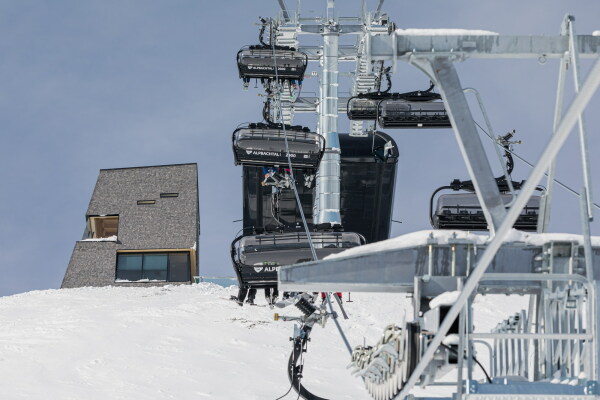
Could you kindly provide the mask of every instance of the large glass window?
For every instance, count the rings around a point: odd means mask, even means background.
[[[117,279],[123,280],[136,281],[142,279],[142,258],[140,255],[132,254],[118,254],[118,268]]]
[[[167,281],[168,259],[167,254],[155,253],[148,254],[143,254],[143,273],[142,275],[143,279],[158,280]]]
[[[190,266],[189,253],[170,253],[169,256],[169,281],[174,282],[185,282],[190,281]]]
[[[119,253],[117,257],[116,278],[117,281],[138,281],[142,280],[178,282],[190,282],[190,255],[186,252],[146,252],[144,253]]]

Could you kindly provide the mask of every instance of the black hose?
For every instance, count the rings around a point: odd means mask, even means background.
[[[430,87],[426,90],[422,92],[425,93],[430,93],[432,91],[435,86],[434,82],[432,81],[430,81]]]
[[[268,98],[264,103],[262,114],[263,118],[267,124],[272,124],[272,122],[270,119],[270,101]]]
[[[259,34],[259,41],[263,46],[267,46],[267,44],[265,43],[263,38],[267,20],[263,18],[260,18],[260,20],[262,24]]]
[[[287,225],[281,221],[275,214],[275,205],[277,202],[277,206],[279,201],[278,193],[279,189],[278,188],[276,193],[272,193],[271,198],[271,214],[273,218],[277,223],[279,227],[279,229],[281,229]]]
[[[294,338],[294,347],[289,359],[288,366],[288,377],[292,386],[297,392],[299,396],[306,400],[328,400],[312,393],[303,386],[301,382],[302,376],[302,364],[298,365],[297,364],[305,350],[306,345],[311,329],[305,325],[302,329],[306,335],[302,338]]]
[[[274,400],[280,400],[287,396],[290,392],[293,386],[293,383],[292,383],[286,393],[279,397]]]
[[[486,378],[487,382],[491,384],[492,383],[492,379],[490,377],[488,373],[481,363],[477,360],[477,359],[473,354],[472,358],[481,369],[483,372]],[[439,344],[443,347],[454,353],[454,354],[458,356],[458,351],[444,344]]]
[[[380,65],[379,74],[377,78],[377,88],[376,93],[380,93],[381,89],[381,83],[384,66],[384,60],[380,61]]]
[[[268,125],[274,125],[273,121],[271,119],[271,100],[272,92],[270,86],[267,86],[265,89],[267,98],[266,99],[263,108],[263,118]]]
[[[389,93],[392,87],[391,75],[390,73],[391,67],[388,67],[383,70],[383,74],[385,74],[386,79],[387,83],[387,87],[385,91],[381,91],[381,93]]]

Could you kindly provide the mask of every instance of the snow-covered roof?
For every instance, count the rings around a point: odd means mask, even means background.
[[[117,236],[115,235],[112,236],[103,238],[89,238],[81,240],[81,241],[94,242],[116,242],[117,240]]]
[[[477,36],[486,35],[491,36],[495,36],[500,35],[496,32],[484,30],[453,29],[398,29],[395,31],[398,35],[415,36]]]
[[[403,235],[383,241],[352,248],[342,252],[328,256],[324,259],[331,259],[362,255],[419,246],[426,245],[432,241],[437,244],[447,244],[453,241],[464,239],[468,240],[474,244],[483,245],[491,240],[489,235],[484,233],[474,233],[469,231],[453,230],[424,230]],[[504,242],[524,243],[531,245],[538,246],[551,241],[571,241],[583,244],[583,235],[564,233],[541,233],[525,232],[513,229],[508,235]],[[600,236],[596,236],[592,237],[592,246],[600,246]]]

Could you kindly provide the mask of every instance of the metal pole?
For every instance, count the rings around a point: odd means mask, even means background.
[[[341,153],[337,129],[338,107],[338,56],[339,26],[331,19],[323,28],[323,46],[322,69],[320,88],[319,123],[319,132],[325,139],[326,148],[317,173],[316,184],[315,211],[315,224],[341,225],[340,204],[340,179]],[[328,15],[333,15],[333,0],[328,0]]]
[[[600,281],[595,280],[591,290],[588,293],[588,303],[586,306],[586,310],[588,314],[589,321],[588,325],[591,329],[593,338],[591,352],[591,357],[589,357],[590,363],[590,371],[591,379],[598,381],[600,378],[600,346],[598,342],[598,336],[600,320],[600,315],[598,315],[600,308],[598,305],[598,295],[600,288]]]
[[[590,218],[587,212],[589,204],[586,204],[588,197],[586,191],[588,191],[584,185],[581,195],[581,216],[586,272],[586,277],[591,284],[593,289],[588,293],[588,300],[587,309],[591,308],[595,311],[588,313],[588,318],[594,315],[595,321],[587,323],[588,329],[591,329],[593,337],[592,344],[595,349],[591,353],[590,358],[592,367],[590,371],[593,375],[592,379],[596,380],[600,379],[600,366],[597,365],[600,361],[600,344],[597,337],[598,331],[598,326],[600,317],[598,314],[599,307],[597,303],[598,281],[594,281],[593,258],[593,253],[590,234]]]
[[[472,116],[457,73],[452,61],[447,57],[415,57],[410,62],[425,72],[436,84],[440,91],[462,155],[475,188],[476,194],[489,227],[489,232],[493,235],[506,215],[505,207],[479,135]]]
[[[463,371],[464,365],[465,343],[465,328],[466,324],[465,321],[466,317],[465,312],[465,308],[463,308],[459,315],[459,341],[457,357],[458,358],[457,363],[457,396],[459,399],[462,398],[463,390]],[[468,394],[468,387],[467,392]]]
[[[538,222],[538,227],[537,231],[540,233],[546,232],[550,222],[550,217],[553,193],[553,187],[555,178],[556,162],[553,159],[548,172],[546,187],[546,191],[541,206],[541,215]],[[554,132],[556,132],[561,116],[564,96],[565,78],[568,59],[566,54],[560,61],[558,82],[553,125]]]
[[[589,282],[593,282],[594,278],[593,261],[593,254],[591,242],[591,236],[589,220],[589,214],[587,214],[588,207],[587,201],[588,197],[586,194],[587,188],[583,186],[581,196],[581,212],[583,240],[584,250],[586,269],[586,276]]]
[[[529,372],[527,378],[531,380],[537,380],[538,362],[538,355],[537,350],[538,346],[537,341],[529,341],[527,344],[527,351],[526,351],[528,367]],[[526,333],[532,333],[537,332],[538,327],[537,318],[536,307],[537,299],[538,295],[532,294],[529,299],[529,304],[527,316],[528,318],[528,322],[526,328]]]
[[[398,397],[403,400],[408,395],[431,360],[466,301],[476,288],[483,274],[495,256],[502,243],[534,191],[539,181],[543,176],[550,163],[555,157],[566,140],[578,117],[593,95],[600,84],[600,59],[594,65],[582,89],[573,101],[550,141],[546,146],[537,164],[531,173],[516,200],[514,205],[509,209],[496,234],[484,252],[478,264],[469,277],[461,293],[454,304],[450,309],[421,359]],[[599,351],[600,346],[596,346]]]
[[[591,181],[590,167],[586,133],[583,112],[583,110],[578,119],[580,145],[581,149],[583,177],[586,189],[587,216],[588,220],[589,221],[593,220],[593,205]],[[580,89],[579,64],[579,52],[575,39],[574,22],[575,18],[570,15],[569,24],[569,45],[572,67],[575,93],[578,93]]]
[[[473,299],[471,296],[467,302],[466,309],[466,329],[465,331],[467,336],[466,347],[467,370],[467,380],[471,381],[473,378],[473,367],[474,345],[472,339],[468,336],[474,332],[472,332],[473,326]]]
[[[546,186],[546,190],[540,208],[540,216],[537,229],[538,233],[546,232],[549,226],[552,202],[554,181],[555,179],[556,161],[554,159],[549,168]],[[559,67],[559,71],[557,91],[553,124],[553,130],[555,133],[560,121],[563,105],[565,81],[566,72],[569,60],[569,55],[567,51],[561,58]],[[568,30],[569,16],[566,15],[561,26],[561,35],[568,35]]]
[[[512,184],[512,180],[508,173],[505,163],[503,159],[503,155],[500,150],[500,147],[497,142],[494,131],[483,103],[483,101],[479,93],[476,89],[472,88],[466,88],[462,90],[466,93],[467,92],[472,92],[475,96],[478,102],[482,114],[488,130],[489,136],[494,142],[494,148],[498,157],[501,166],[508,186],[514,200],[514,189]],[[512,205],[513,200],[512,201],[506,206]]]

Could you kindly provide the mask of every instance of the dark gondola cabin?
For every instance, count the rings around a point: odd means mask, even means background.
[[[451,229],[470,230],[474,231],[479,230],[488,230],[487,222],[485,218],[476,194],[474,193],[459,193],[457,194],[445,194],[439,196],[436,209],[432,219],[434,229]],[[514,228],[525,231],[536,231],[541,197],[539,196],[532,196],[529,200],[514,224]],[[514,198],[508,194],[500,195],[506,205]]]
[[[294,175],[301,204],[315,245],[318,258],[360,245],[389,238],[396,169],[398,154],[395,143],[389,136],[379,132],[373,137],[355,137],[345,134],[340,134],[341,160],[341,213],[343,232],[316,231],[313,224],[314,184],[315,168],[294,168]],[[289,173],[285,163],[276,168],[243,163],[243,218],[244,226],[242,235],[235,239],[231,247],[232,261],[241,286],[246,288],[272,286],[276,285],[278,266],[311,260],[312,257],[293,190],[281,184]],[[280,177],[278,183],[267,183],[273,174]]]
[[[348,102],[347,107],[347,115],[350,120],[358,121],[365,120],[375,121],[377,119],[379,102],[381,101],[381,98],[372,97],[368,97],[363,95],[358,95],[360,96],[351,97]]]
[[[306,54],[290,47],[262,45],[255,45],[242,48],[237,54],[237,62],[240,78],[246,82],[252,79],[270,79],[302,81],[307,67],[308,59]]]
[[[378,124],[381,128],[403,128],[407,129],[422,128],[451,128],[451,124],[442,101],[409,101],[398,99],[390,99],[379,102]]]
[[[277,165],[288,165],[288,159],[287,155],[288,151],[293,167],[317,168],[323,154],[325,146],[324,137],[300,126],[295,126],[276,124],[253,123],[234,130],[232,140],[235,164],[270,166]]]
[[[238,279],[249,287],[259,288],[277,285],[277,273],[279,266],[311,261],[312,255],[308,238],[304,232],[288,232],[286,233],[269,233],[239,237],[232,243],[231,254]],[[311,240],[318,258],[321,259],[328,255],[338,253],[347,249],[365,244],[365,240],[361,235],[351,232],[311,232]]]
[[[439,94],[423,92],[411,92],[402,94],[394,93],[371,93],[363,94],[350,98],[347,104],[347,115],[350,120],[366,120],[377,121],[380,127],[396,129],[435,128],[451,128],[451,124],[444,105]]]

